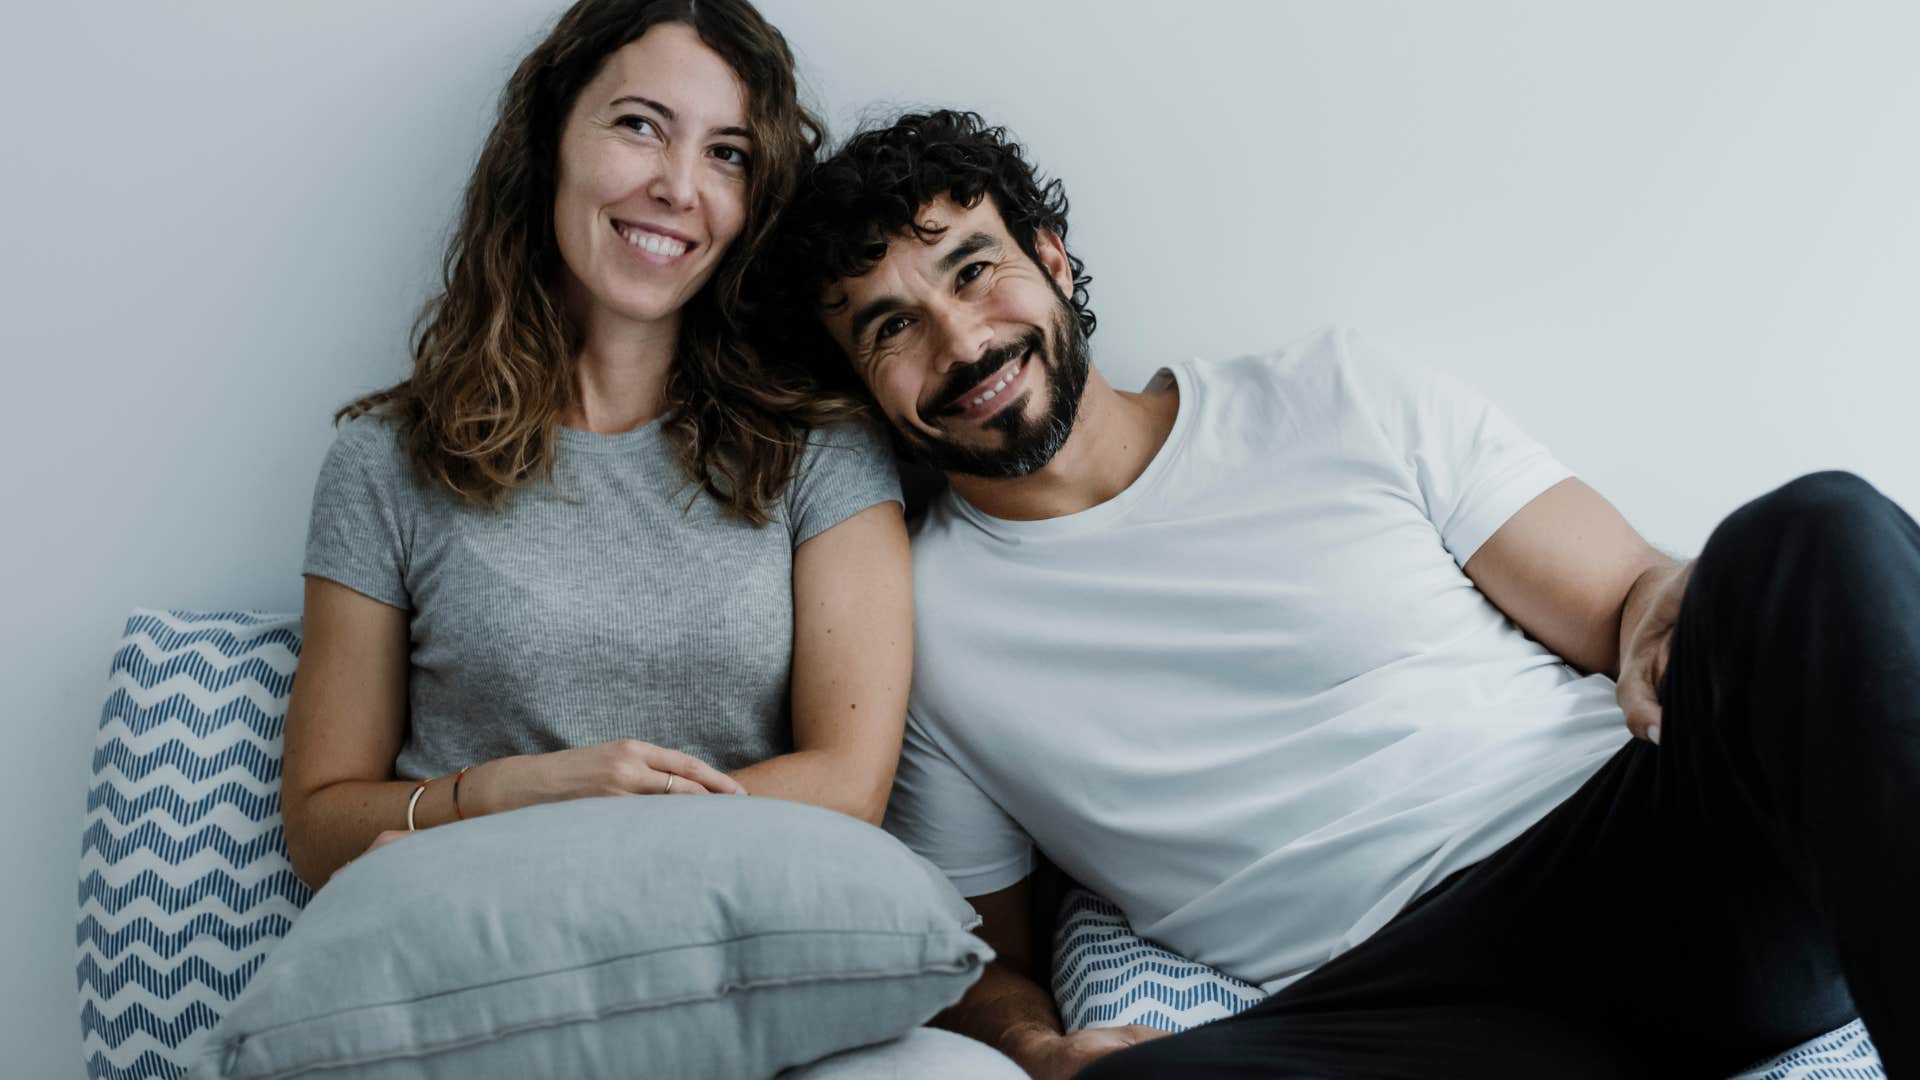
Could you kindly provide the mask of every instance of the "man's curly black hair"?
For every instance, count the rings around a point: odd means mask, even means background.
[[[762,263],[764,297],[775,305],[774,317],[788,353],[798,344],[804,352],[827,353],[804,358],[818,375],[843,384],[851,371],[820,326],[818,311],[824,291],[834,281],[867,273],[885,256],[889,241],[910,231],[930,242],[943,230],[924,230],[916,218],[926,205],[944,194],[966,208],[990,197],[1014,240],[1037,264],[1036,234],[1044,229],[1066,241],[1068,200],[1061,180],[1041,178],[1003,126],[989,126],[979,114],[969,111],[942,110],[904,115],[886,126],[862,131],[804,176]],[[1088,301],[1088,277],[1081,259],[1067,254],[1074,285],[1068,300],[1083,333],[1091,336],[1097,321]]]

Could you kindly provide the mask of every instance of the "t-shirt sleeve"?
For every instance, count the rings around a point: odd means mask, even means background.
[[[1441,372],[1396,358],[1350,331],[1337,331],[1344,363],[1390,443],[1408,466],[1426,513],[1455,562],[1462,567],[1492,535],[1528,502],[1573,474],[1494,405],[1467,385]]]
[[[391,429],[375,418],[359,417],[342,427],[329,450],[316,481],[302,573],[334,581],[383,603],[405,609],[411,607],[405,582],[414,504],[410,484]]]
[[[876,430],[864,423],[845,423],[811,432],[786,494],[787,516],[794,547],[868,508],[886,501],[903,502],[892,450]]]
[[[1015,884],[1032,874],[1034,846],[1025,832],[930,737],[910,713],[891,799],[883,825],[888,831],[943,872],[961,895],[970,897],[988,894]]]

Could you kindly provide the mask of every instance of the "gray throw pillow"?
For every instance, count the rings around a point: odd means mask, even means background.
[[[756,1078],[848,1048],[898,1037],[960,998],[993,954],[970,930],[979,918],[937,870],[883,831],[838,813],[762,797],[627,797],[574,800],[446,825],[403,838],[349,864],[318,893],[203,1046],[189,1074],[196,1079],[285,1077],[348,1066],[356,1077],[487,1078],[629,1076]]]

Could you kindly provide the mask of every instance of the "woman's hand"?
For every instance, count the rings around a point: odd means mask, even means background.
[[[459,797],[467,818],[543,803],[590,797],[638,794],[747,794],[741,784],[691,755],[637,740],[624,739],[556,752],[496,759],[468,769]],[[356,859],[412,833],[405,829],[381,831]]]
[[[361,855],[366,855],[386,845],[409,835],[409,830],[386,830],[378,834]]]
[[[368,846],[358,854],[348,859],[340,869],[390,843],[410,835],[409,830],[387,830],[380,832]],[[334,873],[338,873],[337,868]]]
[[[744,786],[692,755],[634,739],[622,739],[560,751],[499,759],[470,768],[462,784],[461,801],[469,817],[539,804],[581,798],[626,795],[747,794]]]

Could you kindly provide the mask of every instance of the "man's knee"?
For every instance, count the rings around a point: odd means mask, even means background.
[[[1802,476],[1739,508],[1717,528],[1702,553],[1703,561],[1715,555],[1733,555],[1727,548],[1771,560],[1785,554],[1803,558],[1844,552],[1856,554],[1871,546],[1869,541],[1905,518],[1901,510],[1864,479],[1848,471],[1823,471]]]

